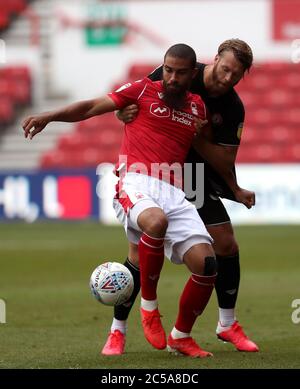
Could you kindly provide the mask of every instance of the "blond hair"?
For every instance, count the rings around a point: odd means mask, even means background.
[[[253,55],[252,50],[248,44],[244,41],[239,39],[230,39],[225,41],[219,46],[218,51],[218,55],[220,55],[225,51],[229,51],[233,52],[234,55],[237,60],[243,65],[244,71],[249,71],[252,65],[253,61]]]

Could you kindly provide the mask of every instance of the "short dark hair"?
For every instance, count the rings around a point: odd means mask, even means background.
[[[252,50],[248,44],[244,41],[239,39],[230,39],[225,41],[219,46],[218,51],[218,55],[220,55],[225,51],[229,51],[233,52],[234,55],[237,60],[243,65],[244,71],[249,71],[252,65],[253,61],[253,55]]]
[[[194,50],[189,46],[185,44],[179,43],[181,44],[176,44],[170,47],[165,54],[164,59],[165,60],[167,56],[170,56],[176,58],[188,59],[190,62],[193,69],[196,65],[196,54]]]

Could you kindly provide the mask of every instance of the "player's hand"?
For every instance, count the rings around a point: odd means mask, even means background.
[[[43,130],[50,121],[48,115],[44,114],[34,116],[30,116],[24,120],[22,125],[24,132],[25,139],[26,138],[32,139],[35,135]]]
[[[236,200],[241,203],[243,204],[249,209],[253,206],[255,205],[255,193],[252,191],[247,190],[242,188],[239,188],[235,193]]]
[[[119,120],[124,122],[125,124],[131,122],[136,118],[138,111],[138,106],[133,104],[126,107],[121,110],[117,111],[116,115]]]
[[[194,126],[196,130],[195,136],[199,135],[200,134],[202,129],[208,124],[208,120],[203,120],[195,116],[194,117]]]

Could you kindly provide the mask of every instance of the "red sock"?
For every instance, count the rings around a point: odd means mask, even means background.
[[[141,288],[141,296],[146,300],[155,300],[157,297],[156,290],[157,292],[157,286],[161,270],[163,265],[164,259],[164,238],[153,238],[144,233],[143,234],[138,245],[139,261],[140,266]]]
[[[197,316],[201,315],[207,304],[212,293],[214,286],[216,276],[206,276],[192,275],[187,282],[180,299],[179,306],[179,312],[175,326],[177,330],[186,333],[190,333],[194,324],[196,320]]]

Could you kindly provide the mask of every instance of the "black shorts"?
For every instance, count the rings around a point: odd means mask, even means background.
[[[219,197],[210,194],[206,194],[204,199],[204,203],[202,208],[196,209],[198,213],[205,225],[213,225],[224,224],[230,222],[230,218],[222,202]]]

